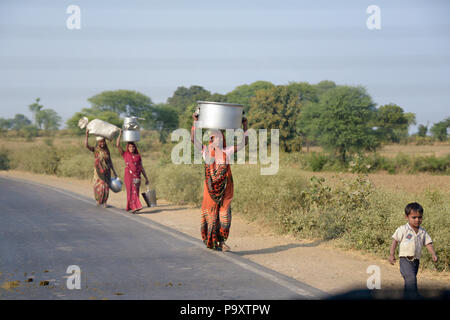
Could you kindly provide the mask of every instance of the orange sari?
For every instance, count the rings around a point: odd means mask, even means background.
[[[210,157],[216,157],[215,161],[211,164],[205,163],[205,176],[203,197],[201,217],[201,232],[202,240],[208,248],[215,249],[219,248],[219,244],[226,241],[228,237],[231,224],[231,203],[234,191],[233,186],[233,180],[230,165],[225,160],[227,155],[223,152],[217,155],[214,154],[214,150],[210,147],[205,148],[204,152],[207,152]]]

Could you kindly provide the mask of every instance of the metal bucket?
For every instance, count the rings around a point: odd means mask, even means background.
[[[123,133],[122,139],[126,142],[136,142],[140,140],[140,131],[138,130],[124,130]]]
[[[243,110],[243,105],[238,104],[215,102],[201,101],[197,101],[198,105],[198,113],[199,115],[197,124],[199,128],[222,129],[236,129],[241,128],[242,124]]]
[[[156,194],[156,190],[152,189],[151,191],[147,186],[147,191],[140,194],[143,196],[143,197],[148,207],[156,207],[157,205]]]

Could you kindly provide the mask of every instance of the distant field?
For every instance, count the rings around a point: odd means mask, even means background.
[[[408,155],[421,156],[432,156],[441,157],[450,154],[450,142],[442,143],[437,142],[432,145],[423,145],[407,144],[409,145],[396,144],[384,146],[377,152],[382,156],[393,158],[394,157],[401,153]],[[324,150],[318,146],[313,146],[309,148],[309,152],[321,152]],[[306,152],[306,146],[302,151]]]

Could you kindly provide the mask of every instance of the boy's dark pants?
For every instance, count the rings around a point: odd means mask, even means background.
[[[404,284],[405,296],[413,298],[417,297],[418,293],[417,282],[417,275],[419,267],[419,260],[415,259],[411,261],[404,257],[400,257],[399,261],[400,265],[400,272],[404,279]]]

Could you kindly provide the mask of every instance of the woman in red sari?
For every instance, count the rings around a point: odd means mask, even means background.
[[[96,146],[94,147],[89,146],[88,142],[89,132],[90,131],[86,130],[85,147],[94,153],[95,160],[94,167],[95,165],[93,183],[94,181],[94,195],[97,202],[97,206],[101,205],[105,208],[108,207],[106,203],[108,199],[109,195],[109,186],[111,179],[111,169],[117,178],[117,174],[112,163],[110,153],[105,140],[103,137],[96,137]]]
[[[204,160],[205,177],[201,216],[201,233],[202,239],[207,248],[225,251],[229,251],[230,247],[224,243],[228,238],[231,225],[231,202],[233,197],[234,191],[233,179],[229,162],[231,156],[236,152],[248,144],[247,129],[247,119],[243,119],[243,124],[245,136],[245,143],[235,146],[226,147],[222,132],[218,130],[210,131],[210,140],[208,146],[203,145],[195,138],[196,124],[199,115],[193,114],[194,124],[191,130],[191,140],[196,148],[202,151],[202,155]]]
[[[120,145],[120,140],[122,135],[122,131],[121,129],[118,137],[116,142],[116,146],[125,161],[125,167],[124,182],[126,187],[127,195],[127,200],[126,211],[130,211],[134,214],[143,208],[139,198],[139,192],[141,181],[141,172],[146,179],[146,185],[148,185],[149,181],[146,173],[142,165],[142,160],[137,148],[134,142],[128,142],[125,152]]]

